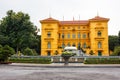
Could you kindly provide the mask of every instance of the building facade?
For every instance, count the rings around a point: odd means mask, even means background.
[[[51,17],[40,21],[41,25],[41,56],[49,56],[60,55],[62,52],[64,48],[64,47],[69,46],[75,46],[76,48],[84,50],[87,55],[91,55],[102,56],[109,56],[108,43],[108,23],[109,19],[108,18],[104,18],[99,16],[97,16],[93,18],[88,20],[77,20],[65,21],[61,21],[51,18]],[[90,53],[93,52],[92,54]]]

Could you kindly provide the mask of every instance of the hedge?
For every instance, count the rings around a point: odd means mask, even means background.
[[[35,63],[46,64],[50,64],[51,63],[51,59],[49,58],[10,58],[10,60],[9,61],[13,63]]]
[[[84,64],[120,64],[120,58],[86,58],[86,60],[84,60]]]

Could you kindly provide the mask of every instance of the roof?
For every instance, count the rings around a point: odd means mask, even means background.
[[[53,18],[49,17],[49,18],[39,21],[41,22],[59,22],[59,21]]]
[[[44,22],[57,22],[61,25],[88,25],[89,23],[89,21],[109,21],[109,18],[99,17],[101,16],[95,16],[94,18],[87,20],[80,20],[66,21],[60,21],[50,17],[46,19],[40,21],[41,23]]]
[[[79,21],[60,21],[60,24],[63,25],[79,25],[84,24],[82,25],[86,25],[90,22],[87,20],[79,20],[81,21],[77,20]]]
[[[109,21],[109,18],[99,17],[101,16],[96,16],[93,18],[88,20],[93,21]]]

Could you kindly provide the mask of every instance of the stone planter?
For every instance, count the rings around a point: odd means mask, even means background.
[[[62,56],[64,60],[64,65],[68,65],[69,64],[69,60],[71,56],[72,55],[65,55],[63,56]]]
[[[71,53],[66,51],[61,54],[63,55],[61,55],[64,60],[64,65],[68,65],[69,63],[70,56],[71,57],[74,55]]]

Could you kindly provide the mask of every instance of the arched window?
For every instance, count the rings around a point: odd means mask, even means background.
[[[97,35],[100,36],[101,36],[101,31],[98,31]]]
[[[63,44],[62,42],[62,48],[66,47],[65,46],[64,42]]]
[[[64,32],[62,35],[62,38],[65,38]]]
[[[48,42],[47,47],[49,50],[51,48],[51,44],[52,43]]]
[[[70,38],[70,34],[68,32],[67,36],[68,40]]]
[[[71,46],[69,42],[67,45],[67,46]]]
[[[86,38],[86,34],[84,32],[83,37],[84,38]]]
[[[72,34],[72,38],[76,38],[76,35],[74,34]]]
[[[80,33],[78,33],[78,38],[80,38]]]
[[[98,48],[102,48],[102,43],[100,42],[98,42]]]
[[[86,48],[86,43],[84,43],[83,46],[83,48]]]
[[[80,50],[80,48],[81,44],[79,42],[78,44],[78,50]]]

